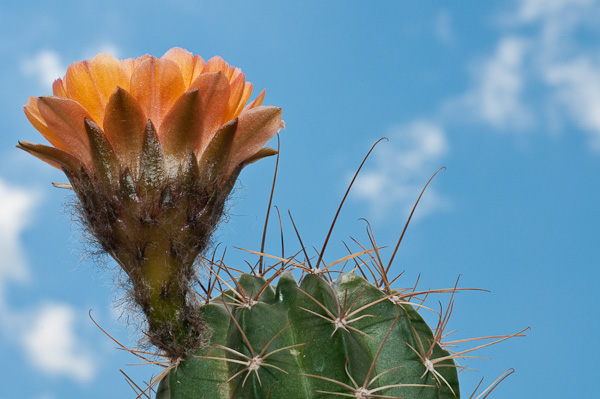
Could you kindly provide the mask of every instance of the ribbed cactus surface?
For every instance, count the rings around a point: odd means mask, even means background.
[[[292,399],[333,398],[337,397],[426,399],[459,398],[457,371],[452,359],[442,360],[450,354],[436,344],[431,329],[417,312],[412,304],[401,303],[358,275],[347,272],[331,283],[326,275],[306,274],[299,285],[291,273],[283,273],[275,287],[262,278],[244,273],[233,286],[202,308],[205,320],[212,329],[211,345],[183,360],[161,381],[156,399],[238,399]]]

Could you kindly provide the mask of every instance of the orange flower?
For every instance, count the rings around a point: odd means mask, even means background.
[[[210,331],[205,327],[194,296],[195,262],[208,246],[212,234],[223,214],[224,205],[240,171],[247,164],[277,152],[263,146],[284,126],[279,107],[262,106],[264,91],[253,101],[248,103],[253,88],[239,68],[231,67],[219,56],[206,61],[180,48],[173,48],[160,58],[148,56],[120,61],[107,54],[101,54],[89,61],[77,62],[69,67],[65,77],[54,82],[53,95],[30,99],[24,108],[28,120],[53,146],[20,142],[18,147],[64,171],[78,197],[82,222],[104,250],[112,256],[127,274],[131,287],[127,291],[148,319],[147,338],[171,358],[176,359],[205,344]]]
[[[273,154],[273,150],[260,150],[283,126],[280,108],[261,106],[264,96],[264,89],[255,100],[248,103],[253,88],[239,68],[230,66],[220,57],[216,56],[206,62],[200,57],[180,48],[172,48],[160,58],[146,55],[137,59],[118,60],[109,54],[101,54],[88,61],[76,62],[69,67],[64,78],[54,81],[53,96],[31,97],[24,108],[26,115],[35,128],[53,145],[56,150],[29,143],[21,143],[20,147],[59,169],[71,168],[74,158],[89,171],[95,171],[93,151],[85,121],[101,130],[118,158],[121,168],[128,168],[135,175],[139,170],[139,164],[147,121],[151,121],[160,141],[167,163],[168,175],[173,176],[191,152],[199,161],[209,145],[225,124],[235,121],[236,127],[223,176],[228,177],[240,164]]]

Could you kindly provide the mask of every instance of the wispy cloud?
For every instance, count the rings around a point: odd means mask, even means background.
[[[80,342],[75,332],[75,311],[69,304],[46,304],[33,315],[29,329],[22,331],[22,342],[28,358],[32,364],[42,371],[50,375],[64,375],[83,382],[91,380],[95,376],[96,367],[94,359],[83,343]]]
[[[390,143],[382,143],[375,151],[373,161],[374,165],[361,173],[356,181],[353,194],[356,198],[369,201],[371,215],[375,218],[381,220],[391,213],[403,215],[408,215],[423,187],[429,178],[441,165],[444,156],[448,150],[448,145],[444,129],[432,121],[418,120],[409,124],[393,127],[389,132]],[[416,216],[423,216],[448,205],[449,201],[431,187],[423,198]]]
[[[0,202],[2,205],[0,208],[0,252],[2,256],[0,259],[0,317],[4,308],[4,290],[6,285],[11,282],[23,282],[27,280],[29,276],[29,271],[25,254],[21,242],[21,236],[24,230],[31,221],[35,207],[39,201],[40,194],[36,191],[22,188],[11,185],[0,179]]]
[[[36,206],[40,200],[40,194],[35,190],[13,186],[0,179],[0,252],[2,256],[0,260],[0,334],[20,344],[31,363],[45,373],[52,375],[65,375],[80,381],[89,381],[95,374],[95,362],[75,333],[75,309],[65,304],[45,304],[34,310],[13,308],[7,300],[5,291],[9,284],[22,283],[31,279],[29,268],[21,240],[21,235],[31,221]]]
[[[533,126],[554,127],[558,117],[564,126],[574,126],[589,134],[591,148],[600,151],[600,117],[598,112],[600,101],[600,52],[598,22],[600,18],[600,2],[592,0],[524,0],[517,3],[514,8],[505,14],[501,25],[499,38],[493,50],[472,66],[472,83],[465,93],[447,101],[445,115],[460,115],[464,120],[481,122],[499,130],[524,130]]]
[[[510,36],[502,39],[497,45],[491,57],[478,62],[472,67],[474,82],[466,93],[449,102],[447,112],[454,114],[465,115],[469,118],[484,122],[497,129],[516,128],[522,128],[531,124],[532,117],[522,98],[525,78],[523,67],[525,57],[528,46],[526,40],[518,37]]]
[[[586,9],[594,4],[595,0],[520,0],[516,12],[512,15],[520,22],[533,22],[541,19],[544,20],[558,16],[565,16],[564,11],[569,12],[573,10],[579,12]]]
[[[547,68],[545,77],[547,81],[555,89],[554,96],[557,105],[565,110],[579,127],[590,133],[590,145],[595,151],[600,151],[600,58],[594,59],[590,57],[583,57],[560,64],[552,65]]]
[[[600,2],[596,0],[522,0],[514,3],[503,15],[497,40],[483,54],[464,61],[470,77],[463,92],[443,99],[431,113],[438,122],[418,121],[394,128],[389,145],[376,149],[375,166],[367,170],[359,178],[354,196],[369,201],[372,216],[381,219],[393,208],[409,209],[428,176],[439,167],[450,145],[445,131],[465,123],[482,124],[491,128],[486,130],[521,132],[537,128],[554,131],[557,125],[578,128],[588,134],[590,147],[600,152],[600,50],[598,22],[600,18]],[[419,211],[422,216],[450,203],[432,187],[424,198]],[[440,41],[452,40],[451,16],[440,12],[433,27],[434,33]]]
[[[51,87],[52,83],[58,78],[64,76],[66,69],[62,62],[60,55],[55,50],[42,50],[31,57],[25,60],[21,64],[21,71],[25,76],[37,79],[40,84],[45,87]]]

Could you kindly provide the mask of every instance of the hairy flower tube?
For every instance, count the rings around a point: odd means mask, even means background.
[[[195,276],[194,263],[209,244],[210,238],[223,213],[225,202],[242,168],[246,165],[277,152],[265,145],[284,125],[280,108],[262,105],[264,89],[254,101],[248,102],[253,88],[239,68],[230,66],[219,56],[205,62],[201,57],[180,48],[172,48],[160,58],[147,55],[136,59],[119,60],[108,54],[101,54],[90,60],[72,64],[63,79],[57,79],[53,85],[53,96],[31,97],[24,108],[27,118],[52,146],[22,142],[17,146],[64,172],[79,200],[82,220],[102,248],[114,258],[127,275],[130,283],[129,294],[148,319],[147,335],[151,343],[173,358],[183,356],[207,342],[208,332],[196,308],[191,287]]]

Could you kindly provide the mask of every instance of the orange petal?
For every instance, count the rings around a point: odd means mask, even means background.
[[[269,106],[261,106],[243,112],[238,119],[238,126],[226,176],[230,175],[237,166],[254,155],[280,130],[284,128],[284,124],[281,118],[282,113],[281,108]]]
[[[190,85],[196,80],[198,76],[202,73],[205,63],[204,59],[198,55],[194,55],[194,67],[190,82]]]
[[[232,146],[235,138],[235,134],[237,129],[238,120],[237,118],[222,125],[198,160],[198,167],[203,180],[209,184],[215,181],[225,181],[227,180],[223,174],[227,168]]]
[[[123,69],[128,76],[131,76],[134,70],[136,65],[135,60],[134,60],[130,58],[128,59],[120,60],[121,65]]]
[[[180,68],[176,63],[168,59],[158,59],[154,57],[149,57],[140,63],[135,69],[131,78],[131,92],[137,99],[139,103],[146,115],[153,123],[160,133],[160,126],[164,117],[178,98],[184,93],[185,87]]]
[[[229,78],[230,82],[232,82],[242,73],[241,69],[233,66],[230,66],[229,69]]]
[[[52,87],[54,96],[67,98],[68,97],[67,90],[62,79],[59,78],[54,81]]]
[[[104,131],[114,150],[121,162],[128,166],[133,175],[137,176],[139,157],[141,153],[147,118],[134,96],[124,89],[119,87],[110,98],[106,108],[106,113],[104,121]]]
[[[233,114],[233,118],[234,118],[240,115],[244,108],[248,100],[251,95],[253,88],[253,84],[248,82],[246,82],[244,86],[244,89],[242,95],[240,99],[237,107]]]
[[[198,144],[198,154],[201,154],[223,123],[228,122],[224,119],[227,108],[230,95],[230,86],[226,77],[220,72],[212,72],[210,73],[202,73],[192,84],[192,88],[198,88],[201,100],[202,126],[202,132]]]
[[[40,113],[38,106],[38,97],[30,97],[27,104],[24,107],[24,111],[28,119],[33,126],[55,147],[66,151],[66,148],[49,128],[46,123],[43,119]]]
[[[229,65],[224,59],[219,56],[214,56],[205,63],[202,73],[221,72],[225,75],[228,80],[230,80],[232,73],[230,69]]]
[[[93,119],[97,123],[103,123],[105,107],[111,94],[116,90],[117,86],[128,89],[130,80],[128,75],[119,60],[108,54],[104,53],[98,55],[89,61],[78,62],[71,65],[68,69],[65,78],[66,87],[69,97],[80,103],[83,107],[87,109]]]
[[[47,96],[38,98],[38,107],[42,117],[51,131],[63,146],[67,152],[78,158],[87,167],[92,169],[92,161],[89,143],[84,123],[85,118],[90,119],[90,115],[80,104],[73,100],[56,97]]]
[[[205,63],[201,57],[197,55],[194,56],[191,52],[178,47],[174,47],[167,51],[160,59],[170,59],[179,65],[184,82],[185,87],[189,88],[191,84],[197,77],[201,73]]]
[[[73,174],[78,175],[82,166],[81,162],[74,156],[66,152],[56,148],[24,141],[19,141],[17,147],[33,155],[52,166],[60,170],[66,169],[68,171]]]
[[[262,103],[264,100],[266,90],[264,89],[263,89],[256,99],[249,103],[249,104],[244,108],[248,110],[262,105]]]
[[[168,171],[176,173],[181,165],[197,147],[201,137],[203,112],[202,111],[202,101],[198,89],[193,89],[184,93],[176,102],[164,119],[160,132],[160,136]]]
[[[228,121],[235,118],[235,111],[236,111],[244,93],[245,85],[245,77],[243,73],[236,78],[231,82],[230,89],[231,90],[228,105],[227,111],[225,115],[224,121]]]

